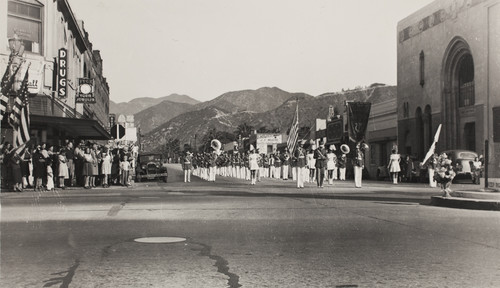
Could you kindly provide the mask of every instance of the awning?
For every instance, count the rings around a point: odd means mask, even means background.
[[[111,139],[111,135],[103,128],[97,120],[89,119],[84,119],[61,117],[47,116],[35,115],[31,114],[30,117],[30,122],[32,126],[47,126],[54,127],[67,133],[65,134],[74,138],[93,140],[107,140]]]

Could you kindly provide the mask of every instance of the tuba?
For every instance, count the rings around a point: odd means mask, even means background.
[[[213,139],[211,142],[211,148],[215,149],[214,150],[214,153],[218,155],[220,155],[221,151],[221,149],[222,145],[220,141],[216,139]]]
[[[349,146],[345,144],[342,144],[340,148],[340,150],[341,150],[343,154],[349,154],[350,150]]]

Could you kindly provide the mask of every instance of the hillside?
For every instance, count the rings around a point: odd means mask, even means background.
[[[230,112],[245,111],[257,112],[258,113],[268,111],[276,108],[282,104],[291,97],[295,97],[295,94],[287,92],[275,87],[272,88],[264,87],[256,90],[245,90],[229,92],[222,95],[212,100],[195,105],[197,109],[203,109],[211,106],[223,109]]]
[[[186,95],[171,94],[171,95],[158,98],[146,97],[136,98],[128,102],[115,103],[115,102],[110,100],[110,113],[117,114],[132,115],[137,113],[143,110],[158,104],[164,101],[167,101],[179,103],[183,103],[193,105],[200,103],[200,102]]]
[[[135,126],[140,128],[142,134],[147,133],[157,127],[175,117],[189,111],[193,109],[193,105],[185,103],[178,103],[165,100],[155,105],[145,109],[139,112],[134,114]]]
[[[290,127],[295,113],[297,98],[299,102],[299,119],[301,127],[313,127],[316,118],[320,118],[325,119],[328,114],[328,109],[330,105],[336,106],[338,111],[344,111],[344,101],[367,101],[373,103],[379,103],[396,97],[396,86],[384,86],[358,90],[353,90],[340,93],[326,93],[316,97],[305,94],[294,94],[296,97],[288,97],[288,100],[271,110],[259,113],[251,112],[240,112],[228,111],[212,106],[195,111],[191,111],[180,115],[161,125],[157,128],[146,134],[143,143],[147,143],[147,149],[152,149],[163,143],[168,139],[179,139],[181,143],[190,143],[194,144],[194,135],[197,134],[199,140],[210,129],[215,128],[220,131],[234,132],[237,126],[243,123],[247,123],[257,129],[264,126],[268,129],[278,129],[283,132],[287,132]]]

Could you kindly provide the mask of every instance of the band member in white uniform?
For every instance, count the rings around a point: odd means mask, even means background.
[[[277,150],[275,156],[274,155],[275,161],[275,178],[277,179],[281,179],[281,156],[279,150]]]
[[[282,157],[283,176],[283,180],[288,180],[288,176],[290,164],[290,155],[287,147],[285,150]]]
[[[311,146],[309,152],[307,155],[307,164],[309,171],[309,180],[308,182],[314,183],[315,179],[315,174],[316,170],[315,165],[316,161],[314,157],[314,151],[316,148],[314,144],[312,145]]]
[[[362,144],[358,143],[356,147],[356,151],[354,162],[354,166],[355,186],[357,188],[361,188],[362,186],[362,174],[364,167],[364,151],[368,150],[368,145],[365,143]]]
[[[304,140],[299,143],[299,146],[295,152],[296,166],[297,174],[296,172],[297,182],[297,188],[304,188],[304,173],[306,162],[306,152],[304,148],[303,149],[304,144]]]
[[[192,165],[192,153],[188,151],[186,151],[184,158],[183,156],[183,161],[182,166],[184,173],[184,182],[190,182],[191,171]]]

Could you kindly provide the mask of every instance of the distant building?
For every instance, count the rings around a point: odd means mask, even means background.
[[[400,152],[414,155],[421,160],[432,143],[438,125],[442,124],[442,130],[437,147],[437,151],[452,149],[465,149],[484,154],[485,140],[489,141],[490,171],[500,178],[500,90],[500,0],[442,0],[435,1],[398,22],[397,59],[397,95],[398,143]]]

